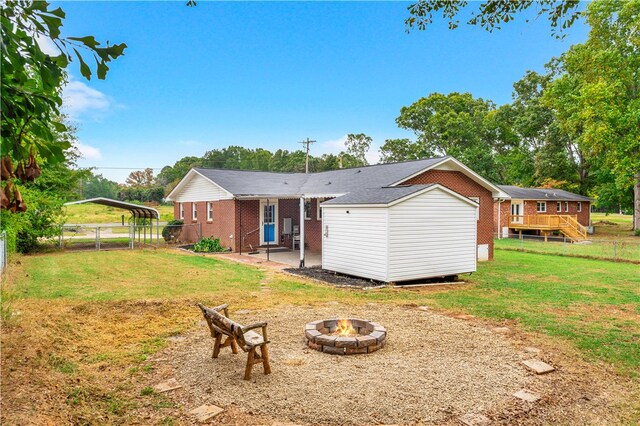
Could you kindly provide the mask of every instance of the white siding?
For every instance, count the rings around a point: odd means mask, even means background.
[[[399,281],[458,274],[476,271],[476,236],[477,232],[476,207],[463,201],[441,189],[434,189],[389,207],[389,260],[388,281]]]
[[[323,225],[322,268],[342,273],[383,281],[387,281],[387,208],[367,208],[355,207],[323,208]]]
[[[178,202],[190,202],[213,201],[228,199],[233,198],[227,191],[198,174],[194,174],[185,185],[180,192],[174,195],[173,201]]]

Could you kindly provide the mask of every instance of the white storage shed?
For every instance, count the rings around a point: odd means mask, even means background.
[[[323,232],[322,245],[322,268],[332,271],[385,282],[398,282],[475,272],[477,257],[476,251],[478,206],[476,202],[438,184],[376,188],[358,191],[321,203]]]

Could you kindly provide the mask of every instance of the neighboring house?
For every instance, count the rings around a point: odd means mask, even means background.
[[[201,228],[202,235],[219,237],[223,245],[235,251],[243,251],[268,244],[300,248],[302,265],[305,249],[320,252],[323,248],[323,202],[333,199],[327,206],[340,205],[345,196],[360,196],[373,189],[398,188],[416,185],[439,184],[435,191],[445,191],[459,201],[461,196],[477,206],[474,251],[480,260],[493,259],[493,200],[499,198],[508,198],[507,194],[451,156],[398,163],[384,164],[314,173],[285,173],[199,168],[191,170],[166,198],[175,203],[175,218],[184,220],[185,224],[199,224],[199,227],[185,226],[181,239],[195,241],[198,237],[196,228]],[[434,223],[442,223],[442,229],[450,230],[439,239],[442,243],[456,240],[455,227],[447,228],[448,224],[461,220],[446,204],[435,209]],[[418,236],[421,224],[417,222],[413,226]],[[423,250],[418,240],[415,245],[417,251]],[[455,257],[457,253],[446,251],[448,256]],[[368,244],[375,243],[373,233]],[[370,228],[374,230],[376,226],[373,222]]]
[[[506,237],[515,233],[533,233],[540,235],[547,236],[554,232],[558,232],[575,241],[584,240],[587,235],[587,228],[590,224],[591,199],[587,197],[566,191],[552,188],[524,188],[513,186],[498,186],[502,191],[508,194],[510,199],[496,200],[494,204],[494,228],[499,238]]]

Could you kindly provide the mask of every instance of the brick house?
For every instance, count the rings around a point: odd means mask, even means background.
[[[591,199],[581,195],[562,190],[550,188],[524,188],[513,186],[498,186],[502,191],[509,195],[509,199],[497,199],[494,203],[494,231],[500,238],[519,233],[533,233],[537,235],[547,236],[554,232],[562,234],[573,240],[581,240],[586,238],[586,229],[590,224]]]
[[[194,243],[200,235],[220,238],[223,245],[237,252],[244,252],[267,244],[300,249],[302,261],[305,249],[318,252],[322,250],[323,239],[322,202],[373,188],[402,188],[435,184],[476,204],[477,210],[475,232],[478,260],[493,259],[493,199],[509,197],[502,190],[477,174],[454,158],[447,156],[435,158],[314,173],[281,173],[254,171],[196,168],[189,172],[166,198],[174,203],[174,217],[194,226],[185,226],[180,239]],[[438,220],[449,221],[447,211],[443,209]]]

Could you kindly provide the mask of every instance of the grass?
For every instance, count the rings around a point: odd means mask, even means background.
[[[526,239],[520,240],[516,238],[503,239],[494,241],[494,245],[496,249],[511,249],[524,250],[537,253],[557,254],[567,256],[584,256],[608,259],[622,259],[640,262],[640,238],[636,237],[636,240],[609,240],[603,239],[599,240],[595,239],[589,244],[578,244],[564,243],[560,241],[552,241],[546,242],[539,240]]]
[[[608,241],[613,240],[625,242],[635,242],[636,244],[640,244],[640,237],[634,236],[631,215],[592,213],[591,219],[595,229],[595,233],[589,237],[596,241]]]
[[[71,224],[100,223],[121,223],[124,213],[126,225],[130,214],[128,211],[112,207],[88,203],[86,204],[70,205],[65,208],[67,218],[66,223]],[[173,219],[173,206],[167,206],[161,205],[152,207],[159,211],[161,221],[168,221]]]
[[[41,417],[27,420],[43,423],[133,423],[135,419],[131,413],[151,412],[170,424],[175,406],[163,396],[149,390],[145,377],[153,369],[144,360],[165,346],[167,338],[197,326],[200,317],[193,305],[197,301],[212,305],[226,301],[232,308],[257,310],[290,305],[306,305],[337,301],[348,304],[380,303],[399,304],[426,304],[444,312],[467,312],[492,322],[511,322],[523,331],[543,335],[553,346],[570,348],[587,361],[610,365],[622,376],[637,383],[640,366],[640,276],[637,265],[497,250],[496,261],[479,264],[479,271],[471,276],[469,285],[422,290],[406,290],[391,288],[365,292],[334,288],[210,256],[195,256],[167,250],[60,253],[19,258],[20,263],[10,265],[6,291],[11,293],[13,314],[3,322],[2,345],[2,393],[5,400],[2,421],[18,425],[27,421],[15,407],[36,405]],[[260,281],[269,280],[270,293],[260,291]]]

